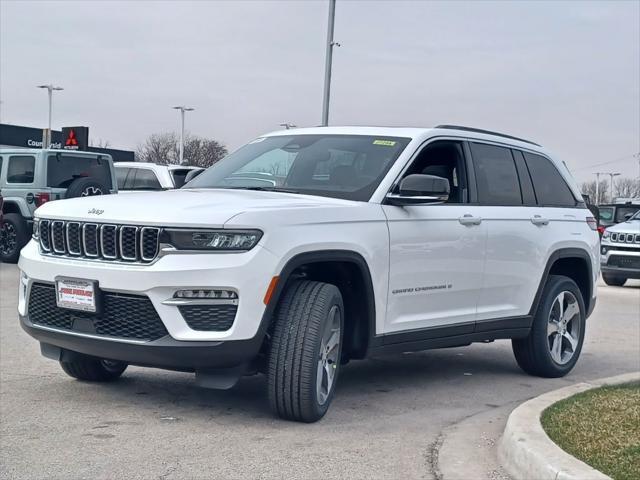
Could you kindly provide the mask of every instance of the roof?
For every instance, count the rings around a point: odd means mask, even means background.
[[[164,164],[159,164],[151,162],[116,162],[113,164],[117,167],[149,167],[161,169],[175,170],[176,169],[202,169],[202,167],[192,166],[188,165]]]
[[[497,142],[519,147],[525,149],[544,152],[543,148],[534,142],[502,133],[462,126],[448,125],[441,125],[434,127],[396,127],[374,126],[334,126],[299,128],[275,131],[264,136],[297,135],[309,134],[308,135],[328,134],[345,135],[349,134],[356,135],[402,137],[420,140],[424,140],[436,136],[460,137]]]

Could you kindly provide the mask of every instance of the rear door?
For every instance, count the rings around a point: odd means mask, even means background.
[[[520,153],[504,145],[472,141],[470,145],[478,192],[478,199],[487,231],[483,290],[479,300],[476,331],[500,328],[519,328],[524,319],[509,319],[527,314],[540,277],[545,253],[544,245],[547,226],[537,205],[524,160]]]

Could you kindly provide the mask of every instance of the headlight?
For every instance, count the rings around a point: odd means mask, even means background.
[[[194,230],[172,229],[165,229],[164,232],[165,237],[164,241],[170,244],[180,250],[200,250],[223,251],[247,251],[253,248],[259,241],[262,236],[262,232],[258,230]]]
[[[36,218],[33,222],[32,238],[37,241],[39,240],[39,224],[40,220]]]
[[[602,237],[604,239],[608,239],[610,236],[610,232],[606,230],[605,230]]]

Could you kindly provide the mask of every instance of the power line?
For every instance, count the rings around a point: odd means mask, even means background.
[[[574,170],[574,171],[578,171],[586,169],[609,164],[614,163],[628,159],[630,159],[635,158],[637,154],[630,154],[622,157],[617,158],[613,160],[593,164],[575,169]]]

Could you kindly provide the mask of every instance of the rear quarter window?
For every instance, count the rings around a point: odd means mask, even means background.
[[[574,207],[577,203],[573,194],[562,176],[553,163],[545,157],[527,152],[523,152],[527,166],[533,183],[534,189],[538,204],[543,206]]]
[[[7,183],[33,183],[34,179],[35,161],[35,156],[19,155],[15,156],[10,156],[8,160],[7,177]]]
[[[97,181],[109,189],[113,188],[110,163],[106,158],[74,155],[49,155],[47,163],[47,186],[54,188],[68,188],[73,181],[79,178],[89,177]]]

